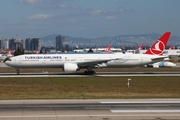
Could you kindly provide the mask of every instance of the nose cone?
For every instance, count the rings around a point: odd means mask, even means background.
[[[9,62],[7,61],[3,62],[7,65],[9,65]]]
[[[6,61],[4,62],[7,66],[11,66],[12,62],[11,63],[11,59],[6,59],[8,60],[4,60]]]
[[[176,64],[173,63],[172,66],[175,67],[176,67]]]
[[[165,66],[170,67],[176,67],[176,64],[171,62],[167,62],[166,61]]]

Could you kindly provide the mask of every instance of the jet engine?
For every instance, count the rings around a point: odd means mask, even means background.
[[[73,63],[65,63],[64,66],[63,70],[65,71],[63,72],[74,72],[78,70],[78,68],[77,64]]]

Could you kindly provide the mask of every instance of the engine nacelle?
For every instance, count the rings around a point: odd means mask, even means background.
[[[65,71],[63,72],[74,72],[78,70],[78,68],[77,64],[73,63],[65,63],[64,66],[63,70]]]

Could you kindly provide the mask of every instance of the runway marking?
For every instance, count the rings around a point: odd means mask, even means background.
[[[126,100],[128,101],[116,102],[99,102],[102,104],[117,104],[130,103],[136,104],[137,103],[180,103],[179,99],[178,101],[151,101],[153,100],[149,101],[130,101]]]
[[[154,116],[154,114],[147,114],[149,115],[145,114],[119,114],[115,115],[113,113],[113,115],[111,114],[107,115],[109,114],[105,115],[93,115],[89,114],[91,115],[27,115],[23,116],[25,115],[19,116],[13,116],[15,115],[11,116],[0,116],[0,118],[34,118],[39,117],[37,118],[41,117],[45,118],[60,117],[120,117],[124,116],[122,117],[129,116]],[[175,117],[180,116],[180,114],[178,113],[170,114],[164,113],[166,114],[162,114],[158,115],[157,113],[158,116],[173,116]]]
[[[180,112],[180,110],[109,110],[113,113],[141,113],[139,112],[144,113],[145,113],[149,112],[147,113],[151,112],[156,113],[161,113],[159,112],[164,113],[169,113]]]
[[[73,74],[63,74],[61,73],[57,74],[53,74],[49,73],[51,74],[37,73],[22,73],[19,75],[18,75],[15,73],[0,73],[0,78],[8,78],[23,77],[104,77],[111,76],[109,77],[122,76],[180,76],[180,72],[154,72],[150,73],[142,72],[111,72],[113,73],[109,72],[97,72],[97,74],[93,75],[88,75],[78,74],[77,72],[77,75]]]

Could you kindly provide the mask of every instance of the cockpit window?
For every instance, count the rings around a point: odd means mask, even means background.
[[[4,62],[8,61],[12,61],[10,58],[6,58],[4,61]]]
[[[11,59],[6,60],[9,61],[11,61]]]

